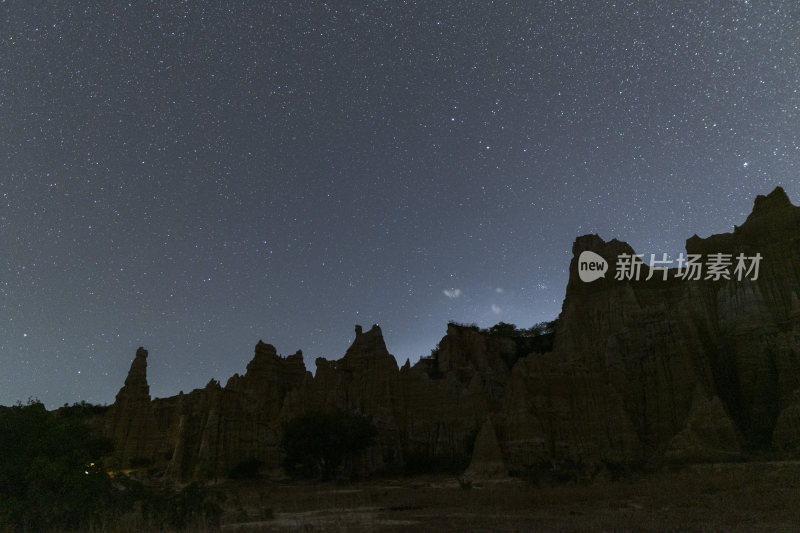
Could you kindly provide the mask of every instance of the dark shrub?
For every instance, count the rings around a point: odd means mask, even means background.
[[[206,526],[219,527],[222,510],[220,503],[225,499],[222,494],[206,487],[197,482],[193,482],[182,489],[175,491],[168,489],[160,491],[145,490],[142,496],[142,514],[146,523],[151,528],[159,529],[170,528],[181,531],[188,529],[202,529]]]
[[[23,531],[83,529],[100,522],[118,510],[121,500],[100,463],[100,457],[113,450],[110,441],[93,436],[82,421],[81,412],[92,409],[87,405],[62,412],[48,412],[42,403],[32,400],[26,405],[19,404],[12,407],[0,407],[0,513],[0,525],[7,525]]]
[[[377,436],[377,430],[371,419],[355,412],[335,410],[330,412],[312,411],[297,416],[286,425],[282,441],[283,450],[287,453],[283,464],[287,472],[308,477],[317,477],[321,479],[330,479],[344,462],[346,458],[355,456],[373,444]]]

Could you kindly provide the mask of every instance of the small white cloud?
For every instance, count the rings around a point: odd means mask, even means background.
[[[500,287],[497,287],[495,290],[496,293],[500,294],[504,292],[504,289]]]
[[[462,293],[461,289],[456,288],[452,288],[454,289],[447,289],[443,290],[443,293],[449,298],[458,298]]]
[[[492,313],[496,314],[500,314],[502,310],[498,305],[492,303],[491,308]]]

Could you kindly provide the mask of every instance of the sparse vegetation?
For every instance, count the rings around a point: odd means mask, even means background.
[[[159,491],[146,490],[141,494],[142,498],[141,506],[144,523],[147,529],[163,530],[168,528],[179,531],[190,529],[195,530],[201,527],[219,527],[223,510],[221,504],[225,499],[223,493],[208,488],[197,482],[193,482],[179,490],[166,489]]]
[[[119,533],[138,531],[210,531],[222,525],[251,530],[283,530],[301,527],[318,531],[383,530],[395,521],[420,525],[420,529],[441,531],[475,529],[604,530],[608,529],[649,530],[671,524],[682,530],[738,530],[759,531],[790,530],[796,521],[798,462],[743,463],[696,465],[645,474],[638,465],[610,463],[588,466],[575,461],[545,461],[516,474],[524,479],[488,485],[448,474],[353,483],[346,486],[252,480],[228,480],[213,488],[195,482],[183,487],[150,487],[119,474],[110,480],[99,463],[86,463],[86,453],[104,453],[108,444],[92,438],[82,423],[81,409],[47,412],[39,402],[0,409],[0,531],[113,531]],[[242,461],[241,472],[258,471],[258,461]],[[337,412],[356,419],[366,418],[355,413]],[[324,414],[336,420],[336,412]],[[299,426],[308,427],[311,417]]]
[[[463,328],[471,329],[476,331],[480,331],[480,330],[479,326],[475,323],[461,323],[453,320],[449,320],[451,321],[448,321],[448,326],[453,326]]]
[[[515,324],[500,322],[489,328],[480,328],[475,324],[467,324],[449,321],[448,326],[463,328],[494,337],[508,338],[514,341],[517,349],[513,352],[504,354],[503,359],[507,367],[511,369],[517,360],[534,352],[545,353],[553,350],[556,331],[558,327],[558,319],[536,323],[529,328],[518,328]],[[428,375],[433,379],[440,379],[444,377],[439,365],[439,358],[441,350],[440,344],[438,342],[428,356],[424,356],[419,359],[425,364]]]
[[[427,365],[426,368],[428,376],[432,379],[441,379],[443,375],[439,368],[439,359],[441,348],[439,343],[437,343],[428,356],[424,356],[420,358],[423,363]]]
[[[489,333],[490,335],[494,335],[515,338],[534,338],[549,335],[554,335],[558,325],[558,319],[547,321],[540,322],[527,329],[518,329],[515,324],[500,322],[487,329],[482,329],[481,332]]]
[[[222,510],[219,495],[195,483],[179,490],[168,488],[157,490],[118,474],[112,480],[100,458],[113,451],[110,440],[94,436],[85,423],[86,419],[104,411],[104,407],[83,403],[48,412],[40,401],[31,400],[26,404],[0,408],[0,531],[25,531],[116,530],[122,521],[139,530],[187,529],[201,523],[205,526],[218,525]],[[142,513],[134,511],[136,502]]]
[[[440,352],[440,345],[438,342],[436,345],[431,351],[428,357],[430,359],[434,360],[438,360]]]
[[[99,521],[107,514],[118,510],[119,499],[100,462],[100,457],[113,449],[110,441],[92,436],[80,417],[86,405],[54,412],[47,411],[42,403],[36,400],[30,400],[26,405],[18,404],[12,407],[0,407],[0,514],[0,529],[8,527],[24,531],[58,529],[79,529]]]
[[[71,404],[66,403],[56,411],[62,415],[78,417],[85,420],[87,417],[100,416],[106,413],[111,406],[94,404],[85,401],[81,401]]]

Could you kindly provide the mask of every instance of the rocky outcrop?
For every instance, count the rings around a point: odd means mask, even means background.
[[[141,347],[137,351],[124,385],[117,394],[115,401],[106,415],[105,432],[116,444],[115,456],[121,465],[147,465],[151,463],[163,438],[156,421],[154,408],[150,397],[146,374],[148,351]]]
[[[718,396],[707,398],[701,392],[693,395],[691,408],[686,423],[681,431],[670,440],[666,452],[666,457],[673,461],[723,461],[737,458],[741,453],[740,440],[736,428]]]
[[[311,375],[307,371],[300,351],[287,357],[280,357],[272,345],[259,341],[245,374],[231,376],[224,388],[213,379],[205,388],[180,397],[176,403],[173,398],[160,401],[165,428],[172,437],[165,455],[170,457],[167,468],[172,478],[223,476],[243,461],[257,460],[270,469],[277,469],[280,461],[279,441],[282,428],[284,404],[290,392],[299,388]]]
[[[687,252],[707,259],[715,254],[727,254],[731,260],[730,279],[679,280],[677,268],[668,271],[666,281],[659,270],[648,282],[649,268],[643,264],[640,281],[614,279],[612,274],[588,284],[578,277],[577,259],[584,250],[594,251],[614,267],[619,254],[635,254],[627,244],[616,241],[606,242],[594,234],[577,239],[553,356],[604,382],[610,389],[605,398],[617,396],[646,458],[660,455],[668,449],[670,455],[692,459],[726,456],[771,446],[779,414],[791,406],[800,375],[800,209],[793,207],[780,187],[765,197],[757,197],[752,215],[731,234],[715,235],[703,240],[696,236],[687,240]],[[762,257],[759,273],[737,279],[734,271],[738,254]]]
[[[474,448],[469,466],[464,474],[464,478],[471,481],[494,480],[500,480],[508,478],[508,470],[497,437],[494,427],[490,419],[487,418],[476,437]]]
[[[588,234],[575,240],[566,294],[555,335],[529,337],[504,328],[487,330],[450,323],[433,356],[401,367],[387,350],[378,325],[365,332],[357,325],[353,343],[340,360],[317,359],[315,376],[306,370],[301,352],[282,358],[271,345],[259,342],[243,376],[233,375],[223,388],[217,381],[191,393],[150,401],[146,378],[146,352],[140,348],[125,384],[106,419],[106,431],[117,443],[117,456],[123,463],[148,456],[156,468],[177,479],[223,474],[244,460],[257,459],[270,471],[280,470],[282,425],[302,411],[342,408],[370,415],[379,430],[379,444],[357,459],[359,471],[401,468],[423,470],[437,464],[466,469],[474,443],[473,464],[489,461],[515,472],[558,459],[586,465],[680,461],[723,460],[771,450],[800,454],[800,255],[800,212],[780,188],[756,199],[752,215],[731,233],[687,240],[687,252],[707,260],[718,253],[732,261],[726,279],[682,279],[676,266],[663,272],[641,263],[639,280],[616,276],[618,258],[636,254],[628,244]],[[593,251],[610,265],[606,276],[591,282],[580,281],[578,259],[583,251]],[[758,272],[735,271],[737,256],[761,258]]]

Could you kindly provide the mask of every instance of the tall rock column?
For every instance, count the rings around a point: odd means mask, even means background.
[[[106,433],[113,440],[115,447],[114,455],[119,461],[121,467],[126,468],[131,466],[144,465],[152,461],[156,449],[162,437],[158,428],[149,392],[149,386],[147,382],[147,350],[141,347],[137,351],[124,385],[118,393],[107,418]]]

